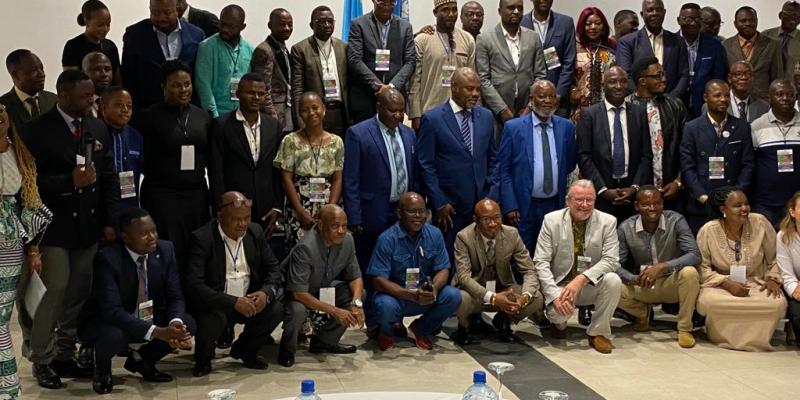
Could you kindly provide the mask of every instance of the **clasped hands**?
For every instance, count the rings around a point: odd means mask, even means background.
[[[186,326],[180,321],[174,320],[166,327],[156,327],[153,333],[153,337],[168,343],[172,349],[190,350],[192,346],[192,337]]]

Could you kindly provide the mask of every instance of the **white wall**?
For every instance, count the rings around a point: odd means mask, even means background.
[[[47,76],[47,88],[53,91],[56,78],[61,70],[61,53],[65,42],[82,31],[75,21],[83,0],[0,0],[4,10],[0,30],[0,60],[4,60],[9,52],[17,48],[27,48],[37,53],[45,65]],[[290,11],[295,19],[295,30],[290,42],[295,42],[310,35],[309,19],[311,10],[318,5],[327,4],[337,17],[341,17],[343,9],[343,0],[231,0],[227,1],[211,0],[190,0],[190,4],[217,13],[225,5],[235,2],[246,10],[249,25],[243,33],[244,37],[254,45],[259,43],[269,34],[265,23],[272,8],[283,7]],[[148,0],[104,0],[111,10],[112,18],[112,29],[109,36],[122,50],[122,37],[125,27],[148,16]],[[613,0],[573,1],[555,0],[554,9],[576,18],[582,8],[591,5],[602,8],[610,20],[621,7],[639,11],[641,3],[637,0]],[[709,5],[720,10],[724,22],[721,34],[727,37],[736,33],[732,22],[734,10],[743,3],[727,0],[706,0],[699,3],[704,6]],[[751,1],[760,14],[759,28],[763,30],[778,25],[777,15],[783,0]],[[411,23],[416,27],[435,22],[431,13],[433,0],[410,0]],[[499,22],[497,11],[497,0],[478,0],[486,10],[484,31],[490,29]],[[667,11],[665,26],[672,31],[677,30],[676,16],[683,1],[665,0]],[[11,80],[4,68],[0,68],[0,93],[4,93],[11,85]],[[372,0],[362,0],[365,13],[372,9]],[[337,22],[336,36],[340,36],[342,22]],[[530,9],[530,2],[525,0],[526,11]]]

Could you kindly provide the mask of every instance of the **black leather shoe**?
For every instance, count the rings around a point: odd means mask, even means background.
[[[135,373],[139,373],[145,381],[152,382],[170,382],[174,379],[171,375],[160,371],[152,364],[144,360],[137,361],[132,357],[128,357],[124,365],[124,368],[129,371]]]
[[[207,375],[210,374],[212,368],[210,362],[202,362],[204,363],[196,362],[192,370],[192,375],[195,377],[202,377]]]
[[[470,333],[470,328],[465,327],[461,325],[459,325],[456,332],[453,333],[452,338],[457,345],[462,347],[466,345],[474,344],[479,343]]]
[[[469,329],[471,333],[480,334],[486,334],[493,333],[494,331],[493,327],[485,322],[481,313],[475,313],[470,316],[470,325]]]
[[[77,378],[93,378],[94,368],[81,368],[75,358],[67,361],[57,361],[55,360],[50,364],[52,368],[60,377]]]
[[[226,326],[222,334],[215,342],[216,347],[220,349],[226,349],[230,348],[233,341],[234,332],[234,328],[233,324],[229,324],[231,325]]]
[[[587,326],[591,324],[592,316],[592,310],[590,306],[578,306],[578,322],[583,326]]]
[[[408,331],[406,327],[403,323],[402,321],[399,321],[393,324],[393,333],[395,338],[407,338],[408,336]]]
[[[356,353],[356,347],[352,345],[343,345],[339,343],[333,344],[334,345],[324,343],[315,337],[313,337],[310,344],[309,351],[311,353],[317,354],[321,353],[344,354]]]
[[[492,321],[492,324],[497,331],[497,335],[498,339],[502,342],[509,343],[520,343],[521,341],[513,332],[511,328],[511,323],[510,319],[507,314],[498,311]]]
[[[295,358],[293,354],[281,347],[279,350],[278,359],[278,364],[282,366],[287,368],[292,367],[295,363]]]
[[[112,392],[113,388],[111,369],[111,360],[95,361],[94,370],[94,375],[92,381],[92,387],[95,392],[99,394],[107,394]]]
[[[32,372],[37,381],[38,385],[44,388],[51,389],[59,389],[63,387],[62,383],[59,376],[56,371],[52,369],[51,365],[34,363],[32,367]]]
[[[231,346],[231,350],[229,356],[232,358],[237,359],[242,361],[244,367],[249,369],[264,370],[268,369],[268,363],[261,357],[256,354],[252,354],[252,355],[244,353],[240,350],[240,346],[237,346],[237,343],[235,343]]]
[[[94,347],[89,345],[84,345],[82,344],[75,358],[76,363],[79,368],[84,369],[90,370],[94,370]]]

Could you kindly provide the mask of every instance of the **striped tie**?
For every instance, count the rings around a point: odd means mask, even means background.
[[[404,167],[404,152],[399,142],[399,137],[397,134],[397,128],[390,128],[388,132],[389,137],[392,138],[391,143],[392,150],[396,172],[396,191],[395,195],[397,198],[406,191],[406,171]]]
[[[465,145],[468,149],[471,154],[473,150],[472,138],[472,134],[469,122],[471,118],[471,111],[464,109],[460,112],[462,117],[460,128],[463,140]]]

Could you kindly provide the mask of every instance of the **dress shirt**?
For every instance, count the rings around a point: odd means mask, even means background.
[[[536,19],[533,12],[531,12],[531,18],[533,25],[533,30],[537,32],[539,36],[542,46],[544,46],[545,41],[549,22],[552,16],[552,12],[549,13],[547,17],[544,21],[540,21]]]
[[[180,18],[188,21],[188,17],[190,12],[191,6],[187,5],[186,9],[185,9],[183,14],[180,17]]]
[[[339,79],[336,59],[335,52],[332,47],[332,40],[330,37],[327,41],[323,42],[314,37],[314,39],[319,49],[320,55],[320,65],[323,75],[323,80],[326,75],[332,74],[335,80],[335,84],[339,91],[339,99],[330,99],[335,100],[342,101],[342,91],[343,89],[340,84]]]
[[[697,53],[699,49],[700,36],[698,35],[694,42],[690,43],[689,41],[684,38],[687,47],[689,58],[689,69],[690,77],[694,77],[694,67],[697,56]],[[680,37],[683,37],[682,32]]]
[[[39,104],[38,98],[38,94],[33,96],[29,95],[15,86],[14,85],[14,90],[17,96],[20,100],[27,111],[30,114],[32,110],[32,106],[26,100],[31,97],[35,97],[37,105]],[[17,127],[18,130],[22,127]],[[40,109],[41,112],[41,106]]]
[[[74,129],[73,122],[76,118],[71,117],[62,110],[59,105],[56,105],[57,110],[64,120],[70,132],[74,132]],[[81,123],[82,123],[82,119],[78,118],[76,119]]]
[[[166,60],[177,59],[181,53],[182,45],[181,32],[182,28],[180,19],[178,19],[176,28],[171,32],[167,34],[157,29],[154,24],[153,29],[156,34],[159,45]]]
[[[226,258],[226,291],[227,289],[227,281],[233,279],[241,278],[243,281],[243,286],[246,294],[249,287],[250,279],[249,268],[246,257],[245,250],[243,246],[243,237],[236,239],[229,238],[224,232],[220,226],[218,226],[219,231],[224,243]]]
[[[450,105],[453,110],[459,129],[463,120],[463,116],[460,111],[465,110],[451,99],[449,101]],[[474,139],[475,135],[474,130],[474,124],[472,118],[468,122],[470,129],[471,137],[471,141],[473,144],[473,151],[474,149]],[[459,137],[461,134],[459,131]]]
[[[369,262],[366,274],[371,276],[382,277],[405,288],[407,268],[419,268],[419,283],[425,282],[427,277],[433,277],[438,271],[451,268],[443,237],[439,229],[425,222],[415,241],[397,222],[380,235],[377,241],[373,255]]]
[[[727,115],[726,113],[726,117],[721,123],[717,123],[717,121],[712,117],[710,113],[708,113],[707,116],[711,124],[714,128],[718,139],[721,135],[723,131],[725,125],[727,121]]]
[[[549,145],[552,170],[552,179],[553,185],[551,193],[544,193],[544,159],[540,123],[542,122],[534,112],[530,113],[533,124],[533,149],[534,169],[532,197],[537,198],[549,198],[555,196],[558,190],[558,160],[554,135],[552,118],[548,118],[546,130]]]
[[[261,146],[260,139],[260,130],[261,122],[260,113],[258,114],[258,118],[255,124],[252,127],[238,108],[235,115],[236,120],[242,122],[245,134],[254,162],[258,161]]]
[[[234,111],[238,106],[238,100],[233,100],[231,94],[231,79],[239,79],[249,71],[254,48],[241,37],[236,46],[232,46],[221,38],[218,33],[199,43],[196,62],[195,88],[203,108],[208,110],[215,117]]]
[[[730,95],[732,112],[731,114],[738,118],[741,118],[738,107],[740,102],[745,102],[745,110],[749,115],[749,110],[750,96],[746,97],[745,99],[741,99],[736,96],[732,89]]]
[[[143,268],[146,275],[147,273],[147,261],[150,256],[136,253],[126,246],[126,250],[127,250],[137,268],[137,278],[138,276],[138,258],[144,256],[145,258],[143,264]],[[153,333],[156,327],[153,323],[149,328],[144,337],[144,341],[151,341]],[[183,320],[179,318],[174,318],[168,323],[171,324],[176,321],[177,321],[183,324]],[[149,281],[145,278],[145,283],[148,287],[149,292]],[[136,311],[138,311],[138,303],[137,308],[133,315],[136,315]]]
[[[400,193],[397,193],[397,172],[400,168],[406,171],[405,187],[408,188],[408,174],[405,162],[405,154],[401,157],[402,165],[396,165],[395,158],[393,155],[393,149],[392,142],[396,142],[401,150],[405,149],[402,140],[399,126],[395,128],[395,132],[393,136],[389,136],[389,128],[383,124],[377,115],[376,118],[387,152],[387,158],[389,162],[389,166],[391,177],[390,202],[394,202],[399,201]]]
[[[629,146],[627,124],[627,103],[625,101],[620,107],[620,117],[622,128],[624,146],[625,162],[625,173],[619,178],[625,178],[629,175],[628,171],[629,161]],[[607,110],[607,117],[609,126],[611,155],[613,155],[614,149],[614,123],[615,115],[614,106],[606,100],[604,99]]]
[[[663,27],[660,33],[656,35],[647,30],[647,35],[652,47],[654,54],[658,59],[661,64],[664,64],[663,53]]]
[[[517,35],[513,38],[508,31],[507,32],[503,26],[502,28],[507,46],[513,61],[515,67],[519,67],[519,62],[521,50],[521,42],[520,44],[521,37],[520,33],[522,28],[518,28]]]
[[[791,241],[788,245],[784,243],[785,232],[781,231],[777,234],[776,245],[776,260],[783,279],[783,287],[790,298],[798,285],[798,281],[800,278],[800,235],[792,232]]]
[[[746,39],[739,35],[737,35],[738,43],[744,57],[745,61],[750,61],[754,51],[756,39],[758,38],[758,32],[750,39]]]

